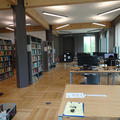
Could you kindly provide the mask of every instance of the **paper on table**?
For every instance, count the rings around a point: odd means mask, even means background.
[[[107,95],[103,94],[91,94],[77,93],[66,93],[66,98],[81,98],[82,99],[86,97],[86,96],[95,97],[107,97]]]
[[[85,97],[84,93],[66,93],[66,98],[84,98]]]

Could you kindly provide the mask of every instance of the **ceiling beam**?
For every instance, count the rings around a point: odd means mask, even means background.
[[[0,0],[0,10],[8,9],[12,8],[11,7],[10,1],[9,3],[7,0]]]
[[[26,10],[26,14],[30,17],[35,21],[41,25],[46,29],[48,30],[49,29],[49,25],[45,19],[41,16],[39,16],[41,15],[32,8],[27,8]]]
[[[25,6],[26,7],[38,7],[47,6],[62,5],[67,5],[76,4],[87,3],[98,2],[111,1],[115,1],[113,0],[24,0]]]
[[[44,31],[45,29],[41,26],[27,26],[26,29],[27,32],[40,31]],[[13,31],[3,28],[0,28],[0,33],[12,33]]]
[[[70,25],[63,28],[59,29],[58,30],[68,30],[79,29],[90,28],[104,28],[102,26],[95,25],[91,23],[73,23],[75,24],[70,24]],[[104,27],[105,28],[110,28],[111,26],[111,22],[99,22],[99,23],[107,25]],[[52,29],[54,30],[57,30],[57,29],[56,28],[63,25],[62,23],[61,25],[59,24],[55,25],[54,24]]]
[[[60,35],[56,32],[58,31],[53,30],[55,31],[52,31],[53,34],[57,36],[58,36]]]
[[[12,5],[17,5],[17,0],[6,0]]]
[[[44,31],[46,29],[41,26],[27,26],[27,32],[40,31]]]

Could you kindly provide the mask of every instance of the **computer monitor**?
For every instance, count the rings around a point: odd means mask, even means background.
[[[106,59],[110,57],[108,56],[113,56],[114,58],[114,53],[106,53],[108,54],[104,54],[104,59]]]
[[[95,55],[99,57],[104,57],[104,54],[107,54],[104,52],[93,52],[93,55]]]
[[[84,56],[79,56],[78,59],[78,66],[85,66],[83,65],[90,66],[97,66],[98,64],[98,57],[96,56],[88,56],[82,55]]]

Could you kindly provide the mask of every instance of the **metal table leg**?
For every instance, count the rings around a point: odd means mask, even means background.
[[[63,120],[63,116],[58,116],[58,120]]]
[[[115,83],[115,73],[112,73],[112,85],[116,84]]]
[[[70,73],[70,84],[72,84],[72,77],[73,73],[71,71]]]
[[[109,77],[110,77],[110,73],[108,73],[108,77],[107,82],[108,86],[110,84]]]
[[[100,73],[97,73],[97,74],[99,81],[99,86],[101,83],[101,78]]]

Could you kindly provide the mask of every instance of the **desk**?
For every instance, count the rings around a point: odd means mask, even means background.
[[[116,118],[120,118],[120,86],[104,85],[67,85],[65,89],[61,104],[58,113],[58,120],[63,120],[63,114],[66,103],[70,101],[71,102],[83,102],[84,104],[84,116],[87,117],[105,117]],[[108,96],[106,97],[92,97],[88,96],[82,99],[78,98],[73,99],[69,98],[66,98],[66,93],[68,92],[83,92],[85,94],[104,94]],[[76,117],[75,120],[77,119]]]
[[[110,69],[110,66],[109,69],[109,70],[106,70],[102,68],[98,67],[98,70],[80,70],[80,67],[72,67],[70,71],[70,84],[72,84],[72,77],[74,73],[97,73],[95,74],[102,73],[108,73],[108,81],[107,79],[109,85],[109,77],[111,72],[112,76],[112,84],[115,84],[114,74],[116,73],[120,73],[120,69],[119,71],[115,70],[112,68]]]

